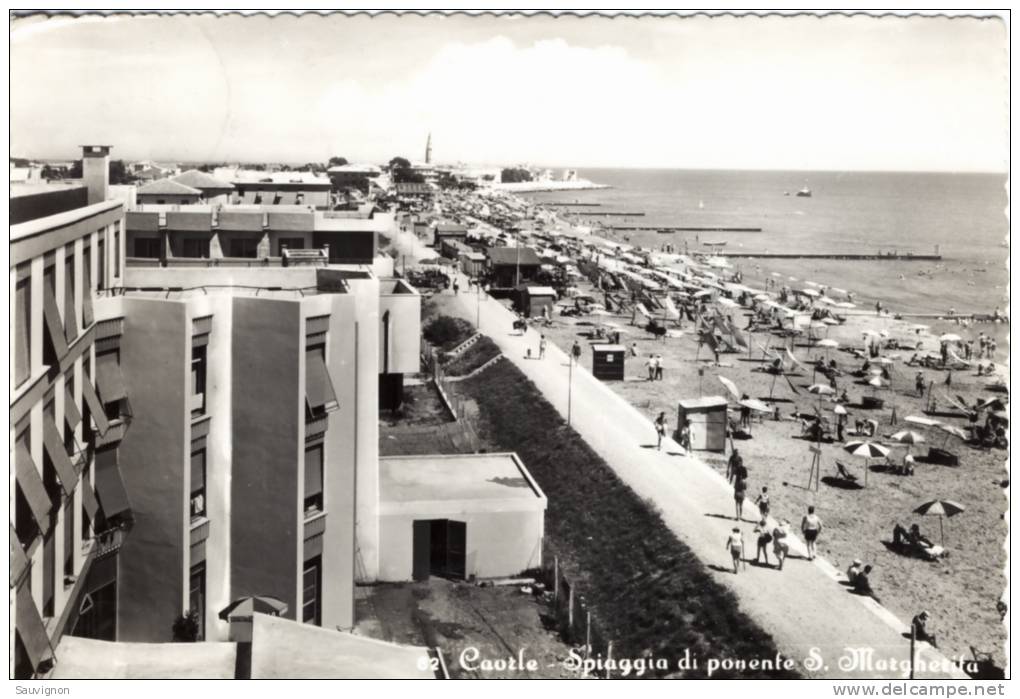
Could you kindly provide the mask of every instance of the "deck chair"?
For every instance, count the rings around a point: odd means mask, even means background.
[[[835,472],[838,473],[840,479],[857,483],[857,477],[847,469],[847,465],[842,461],[835,461]]]

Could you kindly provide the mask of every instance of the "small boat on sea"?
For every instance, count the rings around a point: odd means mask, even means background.
[[[701,243],[705,246],[712,247],[722,247],[727,245],[727,241],[710,242],[706,242]]]
[[[797,191],[796,196],[801,197],[812,197],[812,193],[810,189],[806,186]]]

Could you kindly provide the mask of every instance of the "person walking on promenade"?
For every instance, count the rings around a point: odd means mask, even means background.
[[[666,428],[667,422],[665,412],[660,412],[654,423],[657,436],[657,450],[661,450],[662,441],[666,434]]]
[[[743,538],[741,533],[739,527],[734,527],[731,532],[726,541],[726,547],[730,553],[734,570],[734,574],[738,574],[739,570],[739,565],[743,556],[744,546]]]
[[[648,374],[648,380],[650,381],[654,380],[655,374],[655,366],[654,355],[649,354],[645,364]]]
[[[808,560],[813,560],[816,555],[815,548],[817,539],[822,529],[822,522],[819,516],[815,512],[815,506],[809,506],[807,513],[802,520],[801,526],[801,530],[805,538],[808,556]]]
[[[735,520],[742,521],[742,509],[747,489],[746,481],[742,478],[737,478],[734,484]]]
[[[663,360],[661,354],[657,354],[655,358],[655,380],[663,380]]]
[[[773,531],[773,552],[777,560],[777,566],[780,571],[783,569],[783,565],[789,551],[789,545],[787,541],[787,527],[789,523],[783,519]]]
[[[759,563],[762,555],[764,555],[765,565],[769,567],[768,552],[768,544],[772,542],[773,537],[768,528],[766,519],[763,517],[753,532],[757,535],[757,545],[755,563]]]
[[[689,425],[685,420],[680,429],[679,440],[680,445],[683,449],[686,455],[690,455],[691,451],[691,438]]]
[[[547,341],[543,333],[540,335],[539,350],[539,359],[544,359],[545,354],[547,346]]]
[[[756,500],[756,504],[762,517],[763,522],[768,518],[770,511],[770,498],[767,486],[763,486],[761,492]]]
[[[575,340],[571,349],[571,355],[574,362],[579,362],[581,355],[582,350],[580,344]]]
[[[727,480],[732,483],[736,479],[746,478],[746,469],[744,468],[743,461],[738,449],[733,449],[727,465]]]
[[[919,397],[924,396],[925,384],[925,380],[924,375],[922,371],[917,371],[915,378],[915,388],[917,392]]]

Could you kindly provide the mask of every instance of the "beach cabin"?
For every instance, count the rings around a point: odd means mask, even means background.
[[[486,258],[484,254],[472,251],[461,252],[458,258],[462,272],[471,277],[476,277],[483,273],[485,266]]]
[[[593,354],[592,372],[595,377],[604,381],[617,380],[624,381],[624,369],[626,350],[622,345],[610,344],[597,344],[592,346]]]
[[[466,241],[468,233],[467,227],[462,224],[450,223],[437,223],[434,228],[432,246],[435,249],[441,251],[444,241],[452,240],[456,240],[466,245]]]
[[[551,287],[543,286],[525,286],[520,289],[520,305],[525,316],[531,318],[542,317],[544,308],[547,317],[552,318],[554,309],[554,305],[557,297],[555,290]]]
[[[383,457],[379,459],[379,581],[427,580],[432,575],[460,580],[512,576],[540,566],[547,499],[516,454],[512,453]]]
[[[539,270],[541,263],[540,259],[532,247],[491,247],[486,250],[488,265],[492,275],[492,283],[494,287],[508,288],[533,279]]]
[[[680,400],[678,404],[678,418],[677,435],[685,423],[689,424],[691,449],[696,450],[723,452],[725,448],[727,425],[727,400],[720,396],[710,396],[701,398]]]

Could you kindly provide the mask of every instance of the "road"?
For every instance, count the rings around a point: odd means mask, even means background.
[[[585,368],[585,357],[570,375],[567,353],[551,343],[543,360],[526,359],[528,348],[537,358],[539,334],[534,328],[522,335],[511,330],[514,314],[493,298],[469,292],[465,277],[461,277],[462,292],[454,299],[460,315],[473,323],[480,316],[480,331],[493,339],[507,357],[530,379],[564,418],[570,401],[571,425],[637,495],[654,503],[667,526],[738,596],[742,610],[772,635],[784,656],[795,659],[804,675],[822,678],[907,678],[910,650],[907,625],[873,600],[852,594],[840,583],[837,571],[823,558],[807,561],[803,541],[791,535],[791,558],[782,570],[749,566],[734,576],[725,542],[734,524],[732,488],[723,476],[695,457],[684,456],[678,444],[664,439],[662,452],[655,450],[655,429],[648,419]],[[918,644],[916,677],[967,677],[927,644]],[[759,514],[753,504],[746,502],[741,526],[748,554],[756,548],[752,530]],[[436,256],[411,234],[400,234],[396,241],[407,255],[420,259]]]

